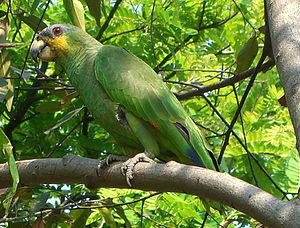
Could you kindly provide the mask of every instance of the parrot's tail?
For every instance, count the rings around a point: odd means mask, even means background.
[[[199,165],[197,166],[205,167],[219,171],[218,163],[217,163],[216,159],[211,151],[206,144],[204,136],[201,134],[201,130],[193,123],[194,126],[190,127],[191,130],[189,132],[182,124],[178,123],[176,123],[176,127],[184,138],[187,143],[190,146],[184,150],[192,160],[194,164]],[[211,161],[207,161],[207,153],[209,156]]]
[[[176,150],[175,152],[180,161],[187,164],[191,164],[211,169],[219,171],[218,166],[216,160],[213,155],[208,149],[208,148],[205,144],[205,139],[202,138],[201,132],[191,119],[189,118],[184,125],[180,123],[175,124],[168,122],[164,121],[160,121],[159,124],[160,128],[169,139],[171,139],[172,144],[175,146]]]

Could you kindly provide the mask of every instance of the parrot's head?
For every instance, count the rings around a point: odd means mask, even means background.
[[[47,62],[53,61],[62,60],[67,57],[70,53],[76,49],[76,46],[80,46],[84,47],[84,42],[85,38],[88,34],[79,28],[71,25],[63,24],[54,24],[44,29],[38,34],[36,38],[33,42],[30,48],[30,51],[33,58],[36,62],[40,59]]]

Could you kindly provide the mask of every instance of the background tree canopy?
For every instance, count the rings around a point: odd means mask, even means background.
[[[187,111],[204,131],[216,157],[220,156],[220,151],[224,151],[223,157],[229,173],[238,178],[253,184],[279,198],[290,200],[296,197],[300,177],[299,156],[295,148],[295,137],[287,108],[283,107],[277,100],[284,94],[275,68],[265,65],[264,72],[258,75],[227,144],[225,138],[228,128],[251,76],[250,69],[256,66],[264,45],[264,9],[262,0],[212,0],[208,1],[186,0],[123,0],[112,1],[72,0],[57,1],[27,0],[1,1],[0,12],[1,67],[0,72],[0,125],[13,146],[13,151],[16,160],[21,160],[34,158],[61,157],[69,153],[91,158],[104,159],[109,153],[119,153],[113,140],[100,126],[95,123],[67,79],[61,67],[52,63],[37,66],[28,55],[28,49],[36,31],[54,23],[72,23],[81,27],[104,44],[109,44],[123,47],[147,62],[166,82],[171,90],[176,93]],[[33,224],[39,227],[43,223],[48,227],[54,224],[63,227],[81,227],[85,225],[112,227],[124,226],[129,227],[151,226],[184,227],[200,226],[215,227],[219,225],[234,227],[245,227],[255,224],[255,220],[244,214],[228,207],[223,215],[212,209],[208,213],[197,197],[183,194],[145,192],[133,190],[109,189],[105,188],[92,190],[79,185],[43,185],[18,189],[7,217],[0,220],[4,225],[17,226]],[[4,188],[0,196],[2,201],[7,197]],[[4,216],[4,206],[0,205],[0,216]],[[0,163],[6,162],[5,156],[0,156]],[[0,134],[0,142],[4,141],[5,136]]]

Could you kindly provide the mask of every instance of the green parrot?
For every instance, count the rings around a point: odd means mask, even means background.
[[[151,162],[154,157],[166,161],[174,160],[185,164],[201,166],[211,169],[218,170],[217,164],[213,155],[206,145],[205,139],[200,130],[186,112],[178,100],[152,68],[136,56],[121,48],[102,44],[81,29],[70,25],[60,24],[54,24],[40,32],[30,49],[32,55],[35,60],[40,59],[44,61],[54,61],[61,64],[68,76],[71,83],[76,89],[84,103],[98,123],[113,137],[121,148],[124,155],[132,157],[125,162],[123,169],[129,184],[132,177],[134,165],[141,161]]]

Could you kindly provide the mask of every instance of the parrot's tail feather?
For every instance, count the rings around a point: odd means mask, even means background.
[[[192,147],[192,146],[188,149],[187,153],[190,158],[191,158],[193,163],[198,166],[206,168],[205,167],[205,165],[204,164],[199,157],[197,153]]]
[[[177,122],[178,123],[175,123],[176,128],[180,131],[181,135],[185,138],[186,141],[189,141],[190,140],[189,133],[185,127],[181,124]]]
[[[195,123],[191,122],[192,127],[188,128],[186,128],[183,124],[177,123],[175,125],[177,129],[185,140],[186,141],[185,146],[186,144],[184,151],[194,164],[199,166],[201,167],[212,168],[214,167],[217,171],[219,170],[217,161],[216,160],[212,152],[205,146],[205,142],[201,140],[201,133],[194,124]],[[209,155],[206,159],[210,159],[212,163],[210,167],[207,167],[207,162],[205,163],[200,155],[201,154],[203,154],[206,153]]]
[[[174,124],[184,138],[185,140],[189,146],[190,147],[187,147],[185,152],[187,153],[187,154],[191,159],[193,163],[194,164],[201,167],[205,167],[204,163],[203,163],[198,154],[191,144],[190,142],[190,138],[188,130],[181,124],[179,123]]]

